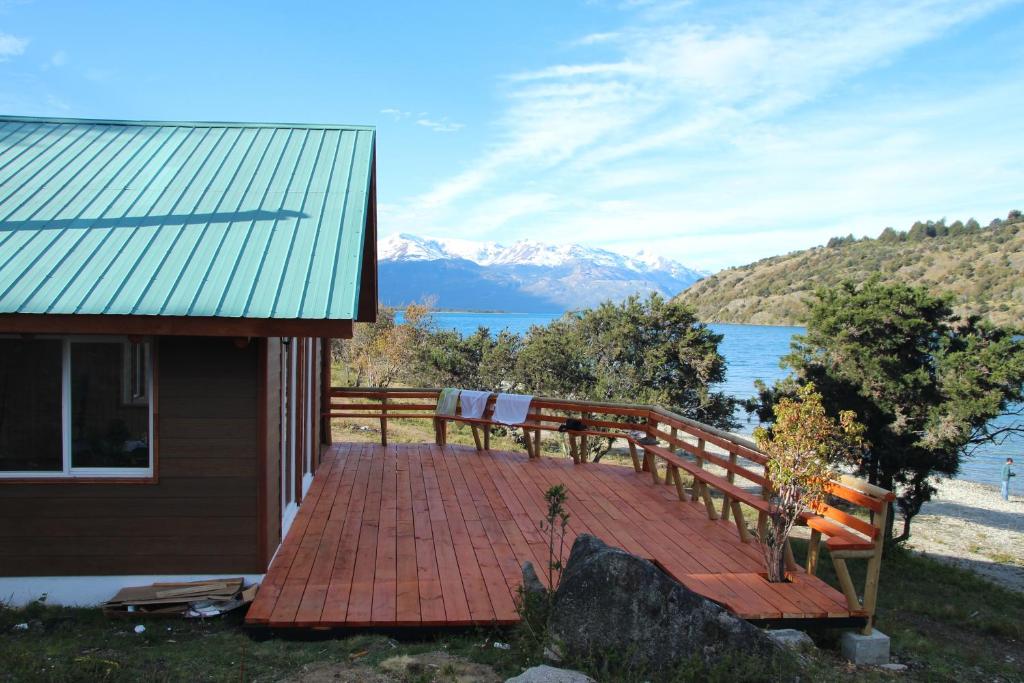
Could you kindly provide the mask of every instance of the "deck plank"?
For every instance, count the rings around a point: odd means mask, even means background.
[[[515,600],[523,562],[530,560],[546,583],[547,539],[536,526],[545,513],[544,491],[556,483],[566,484],[570,517],[564,549],[566,555],[577,534],[592,533],[614,545],[651,560],[686,585],[748,619],[823,619],[852,616],[841,593],[821,580],[798,571],[791,584],[768,584],[762,577],[760,550],[756,543],[740,543],[734,523],[708,520],[703,502],[679,502],[674,487],[654,484],[648,474],[608,463],[573,464],[571,460],[496,451],[480,452],[465,446],[338,444],[325,453],[314,480],[245,620],[250,624],[281,628],[423,626],[455,626],[516,622]]]

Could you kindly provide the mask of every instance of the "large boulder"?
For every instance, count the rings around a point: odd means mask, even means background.
[[[594,536],[583,534],[576,539],[555,596],[549,622],[549,635],[565,656],[581,661],[600,659],[612,653],[629,670],[651,674],[672,669],[684,662],[699,659],[704,665],[713,667],[736,655],[772,658],[779,650],[759,629],[733,615],[717,604],[688,589],[648,561],[607,545]]]

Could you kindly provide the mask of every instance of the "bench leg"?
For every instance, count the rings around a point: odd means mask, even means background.
[[[808,545],[805,571],[811,576],[815,575],[819,556],[821,535],[820,532],[812,529]]]
[[[491,425],[487,425],[482,427],[483,431],[484,445],[484,449],[489,451],[490,449]]]
[[[534,440],[534,457],[540,458],[541,454],[541,430],[534,430],[533,442]]]
[[[834,568],[842,590],[847,601],[850,611],[860,611],[862,607],[859,600],[851,577],[848,570],[845,560],[837,558],[833,556],[832,559]]]
[[[633,464],[634,470],[638,473],[642,471],[642,466],[638,458],[636,446],[632,441],[628,441],[628,445],[632,462]]]
[[[524,427],[523,429],[524,443],[525,449],[530,459],[534,459],[534,454],[532,448],[532,439],[528,429]]]
[[[648,470],[651,474],[653,483],[657,485],[662,482],[658,473],[657,460],[653,454],[645,451],[645,457],[648,462]]]
[[[732,509],[735,523],[738,531],[739,537],[741,542],[746,543],[750,541],[751,536],[747,528],[741,505],[738,501],[732,501]]]
[[[475,444],[476,450],[479,451],[483,450],[481,439],[478,426],[472,423],[471,429]]]
[[[687,495],[685,490],[680,472],[678,467],[673,466],[671,469],[671,477],[676,489],[679,500],[685,502],[687,501]]]
[[[703,482],[699,482],[699,487],[700,495],[705,505],[708,517],[711,520],[717,520],[719,517],[712,497],[708,485]]]
[[[721,519],[727,521],[730,519],[731,511],[731,507],[732,499],[727,495],[723,496],[723,501],[721,515]]]

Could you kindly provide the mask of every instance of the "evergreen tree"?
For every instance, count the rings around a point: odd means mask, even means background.
[[[925,288],[882,284],[876,277],[859,287],[849,282],[815,292],[806,334],[796,338],[784,362],[796,374],[772,387],[760,386],[760,400],[749,407],[770,421],[772,405],[781,397],[794,394],[799,386],[811,381],[819,389],[832,416],[852,409],[866,429],[867,452],[856,468],[872,482],[895,492],[903,526],[897,542],[909,538],[911,521],[934,491],[929,477],[956,474],[963,456],[975,445],[1001,439],[1024,426],[993,429],[990,422],[1024,399],[1024,340],[1014,338],[1012,332],[973,319],[958,323],[952,314],[949,298],[932,296]],[[892,518],[887,533],[892,538]]]

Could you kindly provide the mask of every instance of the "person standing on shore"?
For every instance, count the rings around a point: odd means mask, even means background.
[[[1007,458],[1006,462],[1003,466],[1001,476],[1002,481],[1001,496],[1004,500],[1009,500],[1009,484],[1010,478],[1016,476],[1012,470],[1012,466],[1014,462],[1012,458]]]

